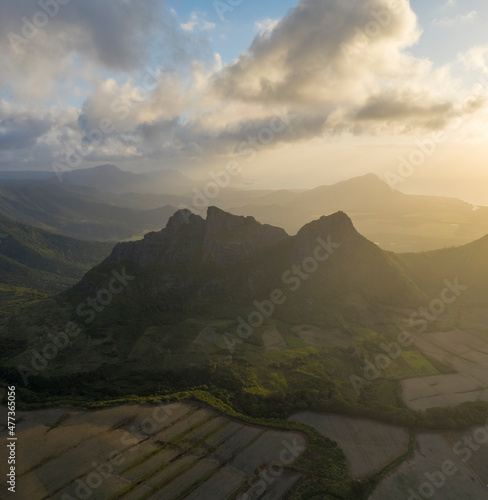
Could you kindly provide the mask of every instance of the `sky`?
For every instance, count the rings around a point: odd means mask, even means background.
[[[395,188],[407,192],[448,195],[487,205],[488,115],[488,2],[481,0],[325,0],[228,0],[216,1],[198,0],[5,0],[0,3],[0,170],[51,170],[60,172],[108,163],[136,172],[172,168],[199,179],[234,167],[243,186],[265,188],[309,188],[373,172]]]

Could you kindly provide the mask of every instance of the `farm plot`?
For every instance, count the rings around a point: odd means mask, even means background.
[[[346,346],[353,342],[353,338],[337,329],[333,331],[325,331],[313,325],[297,325],[290,327],[290,330],[297,335],[303,341],[308,345],[313,346]]]
[[[290,419],[313,427],[323,435],[338,443],[344,452],[348,463],[350,473],[353,478],[361,478],[378,472],[389,463],[406,452],[408,448],[409,437],[406,431],[402,428],[365,419],[328,414],[323,414],[312,412],[303,412],[293,415]]]
[[[19,426],[18,440],[24,447],[19,455],[20,472],[17,477],[17,490],[19,498],[72,500],[77,498],[135,500],[190,498],[202,500],[225,500],[248,488],[271,463],[280,459],[283,442],[294,443],[300,438],[304,444],[306,439],[297,432],[281,432],[239,423],[194,403],[174,403],[160,406],[128,405],[94,412],[71,410],[27,413],[25,421],[30,425]],[[269,487],[270,499],[280,499],[301,476],[285,470],[282,477]],[[4,462],[0,466],[0,474],[6,474],[6,466]],[[300,447],[297,456],[304,451]]]
[[[74,484],[76,485],[71,485],[56,494],[52,498],[64,500],[77,500],[80,498],[88,498],[91,500],[106,500],[111,497],[114,491],[119,491],[128,486],[130,483],[122,478],[114,475],[112,475],[102,480],[93,478],[89,476],[88,483],[85,480],[81,479]],[[91,486],[97,486],[96,488],[92,488]],[[91,479],[96,482],[90,482]],[[85,496],[89,494],[91,496]]]
[[[182,498],[184,497],[186,492],[191,491],[195,486],[214,474],[219,466],[219,462],[214,460],[207,460],[205,459],[198,462],[191,468],[171,481],[167,486],[157,491],[149,500],[172,500]]]
[[[225,499],[232,498],[233,493],[237,492],[244,483],[246,479],[246,476],[228,467],[225,467],[220,470],[204,483],[187,496],[185,500],[220,499]]]
[[[205,440],[204,446],[209,447],[214,447],[214,448],[218,446],[233,435],[244,426],[237,422],[233,422],[227,421],[227,424],[219,429],[219,430],[210,436]]]
[[[466,465],[477,477],[481,479],[482,483],[488,485],[488,420],[484,427],[475,427],[465,431],[448,436],[448,441],[451,446],[459,455]]]
[[[273,327],[274,328],[270,328],[263,332],[262,337],[264,345],[265,351],[277,351],[289,349],[287,344],[280,333],[277,329]]]
[[[439,373],[435,367],[418,351],[404,351],[401,356],[418,376],[426,376],[435,375]]]
[[[402,380],[403,399],[407,406],[415,410],[424,410],[432,407],[455,406],[467,401],[488,401],[488,343],[485,333],[473,331],[469,332],[456,329],[449,331],[425,333],[421,335],[417,334],[412,334],[419,350],[428,353],[430,357],[434,358],[452,367],[457,373],[451,374]]]
[[[194,455],[183,455],[168,464],[166,463],[161,464],[160,470],[155,474],[149,474],[150,478],[145,478],[145,482],[155,491],[162,489],[165,486],[170,483],[180,475],[192,467],[197,462],[198,458]]]
[[[481,387],[479,382],[471,377],[467,377],[461,374],[447,374],[426,377],[406,379],[401,381],[402,393],[402,397],[406,405],[413,410],[424,410],[434,407],[442,407],[455,406],[463,403],[469,401],[477,400],[488,401],[488,389]]]
[[[70,428],[60,426],[57,430],[57,432],[53,432],[54,429],[48,425],[43,425],[29,428],[22,432],[22,441],[18,442],[19,459],[17,465],[17,474],[22,475],[35,468],[39,463],[59,457],[63,455],[91,438],[95,437],[106,431],[106,429],[83,424],[77,427],[77,432],[75,435]],[[45,445],[49,442],[49,446]]]
[[[253,442],[256,438],[264,432],[265,429],[247,426],[243,426],[240,430],[227,440],[220,445],[215,452],[215,456],[222,461],[227,461],[237,454],[239,450]]]
[[[169,463],[181,453],[176,449],[168,449],[162,450],[150,444],[151,450],[147,453],[140,453],[139,456],[142,463],[135,464],[126,468],[123,473],[124,477],[133,482],[137,482],[149,477],[162,467]],[[148,457],[148,453],[153,453],[152,456]],[[154,452],[160,452],[155,455]]]
[[[296,433],[273,431],[267,431],[258,438],[255,442],[250,445],[233,461],[232,466],[242,471],[247,475],[251,475],[257,469],[266,463],[277,462],[288,465],[295,461],[296,455],[305,449],[307,444],[305,438],[300,434]]]
[[[273,470],[269,471],[264,471],[261,478],[257,480],[248,488],[244,489],[243,493],[245,494],[242,500],[256,500],[260,499],[267,500],[279,500],[286,497],[286,495],[292,487],[293,487],[300,477],[298,474],[285,471],[272,480],[266,481],[264,477],[266,473],[270,474]],[[279,469],[275,469],[275,475]]]
[[[163,431],[155,435],[155,438],[163,442],[168,442],[174,439],[178,436],[189,432],[194,428],[198,427],[210,419],[216,416],[215,412],[205,409],[200,409],[195,412],[187,416],[175,424],[165,428]]]
[[[114,430],[109,433],[97,436],[87,440],[82,444],[73,448],[54,459],[50,460],[24,475],[19,483],[19,491],[23,498],[34,498],[42,491],[51,495],[63,488],[65,484],[75,481],[78,477],[87,475],[93,468],[93,463],[101,464],[106,463],[111,452],[123,450],[124,446],[122,440],[125,433],[121,430]],[[19,441],[24,438],[19,435]]]
[[[479,500],[488,497],[486,482],[478,478],[453,450],[445,438],[438,434],[423,434],[416,437],[416,441],[418,446],[413,457],[405,462],[385,477],[371,496],[370,500],[384,500],[416,498],[432,498],[436,500]]]

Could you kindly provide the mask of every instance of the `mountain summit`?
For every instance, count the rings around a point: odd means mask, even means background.
[[[226,293],[243,298],[249,294],[266,293],[270,287],[280,283],[283,273],[295,265],[305,265],[319,253],[318,247],[331,253],[331,258],[317,266],[313,273],[303,281],[321,295],[336,298],[354,292],[374,300],[388,302],[400,295],[408,304],[418,295],[413,284],[401,271],[390,255],[358,233],[349,217],[342,211],[321,218],[306,225],[294,236],[289,236],[283,229],[258,222],[253,217],[237,216],[212,206],[208,208],[206,220],[186,210],[178,210],[161,231],[149,233],[142,240],[117,244],[110,256],[87,276],[92,288],[96,290],[98,273],[109,267],[128,265],[136,273],[147,273],[160,283],[166,278],[179,283],[181,287],[194,289],[195,293],[206,294],[201,290]],[[209,287],[203,276],[212,276],[211,282],[216,286]],[[158,284],[150,287],[157,294]],[[188,274],[189,267],[194,270],[193,274]]]

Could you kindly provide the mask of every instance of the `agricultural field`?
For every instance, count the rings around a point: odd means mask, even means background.
[[[291,447],[297,451],[265,489],[268,499],[280,500],[302,476],[285,467],[294,462],[306,448],[306,438],[298,432],[272,430],[235,421],[201,405],[190,403],[172,403],[157,406],[143,405],[127,405],[94,411],[59,409],[18,412],[17,491],[18,498],[72,500],[82,498],[97,500],[118,499],[122,500],[233,499],[239,494],[262,489],[264,484],[259,475],[282,460],[281,456]],[[6,474],[6,466],[4,461],[0,466],[0,474]],[[9,498],[2,489],[0,498]]]
[[[455,406],[467,401],[488,401],[488,338],[486,332],[481,330],[468,332],[456,329],[447,331],[439,331],[413,335],[417,347],[431,357],[453,368],[456,373],[423,377],[409,378],[401,382],[403,400],[408,407],[414,410],[424,410],[432,407]],[[423,370],[428,367],[424,365]]]
[[[315,346],[345,346],[351,344],[354,340],[347,334],[337,329],[333,331],[325,331],[313,325],[297,325],[290,327],[290,330],[298,336],[306,345]]]
[[[456,449],[466,465],[488,488],[488,419],[484,427],[475,427],[466,431],[450,434],[447,439],[452,448]],[[466,442],[471,443],[471,446],[466,446]],[[464,443],[461,447],[459,443]]]
[[[477,400],[488,401],[488,388],[482,389],[477,381],[470,377],[466,377],[460,374],[450,374],[446,375],[439,375],[428,377],[406,379],[401,382],[403,398],[408,407],[414,410],[423,410],[434,407],[444,407],[455,406],[468,401],[473,401]]]
[[[413,457],[404,462],[385,477],[370,497],[370,500],[385,500],[429,498],[436,500],[480,500],[488,497],[488,476],[486,468],[482,471],[474,472],[469,463],[465,463],[454,451],[448,437],[437,434],[423,434],[416,437],[416,449]],[[488,457],[485,450],[484,458]],[[464,431],[463,435],[469,434]]]
[[[289,349],[287,344],[280,333],[276,328],[268,328],[263,332],[262,337],[264,345],[265,351],[276,351]]]
[[[378,472],[395,459],[408,451],[409,435],[404,429],[391,425],[375,422],[371,420],[330,414],[324,414],[313,412],[303,412],[292,415],[291,420],[312,426],[325,436],[337,442],[342,449],[346,457],[350,473],[353,478],[363,478]]]
[[[438,374],[438,372],[434,366],[418,351],[406,351],[402,353],[402,357],[412,369],[418,376],[429,376]]]

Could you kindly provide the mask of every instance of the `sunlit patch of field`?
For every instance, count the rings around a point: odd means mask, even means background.
[[[434,375],[438,374],[438,370],[418,351],[406,351],[401,354],[403,358],[417,375],[422,376],[427,376]]]
[[[187,403],[152,405],[127,405],[96,411],[70,410],[66,409],[26,412],[19,412],[18,437],[17,497],[32,500],[48,498],[70,500],[80,498],[122,500],[174,499],[178,498],[224,500],[248,489],[270,463],[279,461],[286,442],[295,444],[299,439],[303,445],[299,455],[307,448],[305,438],[297,432],[275,431],[234,421],[200,405]],[[270,485],[269,498],[280,499],[301,476],[294,472],[286,470]],[[6,474],[6,464],[1,463],[0,474]]]

